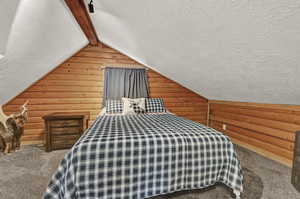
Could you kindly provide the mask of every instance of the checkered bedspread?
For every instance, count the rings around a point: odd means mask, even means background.
[[[160,194],[183,190],[204,188],[219,182],[223,183],[237,192],[242,192],[242,172],[233,145],[229,139],[221,133],[213,129],[192,121],[170,114],[138,114],[140,115],[116,116],[101,115],[66,155],[50,182],[44,195],[44,199],[61,198],[84,199],[88,198],[119,199],[141,199]]]

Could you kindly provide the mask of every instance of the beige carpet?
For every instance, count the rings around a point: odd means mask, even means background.
[[[55,151],[48,153],[44,152],[44,150],[34,146],[24,146],[21,150],[15,153],[7,155],[0,154],[0,199],[40,199],[46,187],[50,177],[57,167],[58,163],[63,157],[67,150]],[[300,199],[300,194],[293,187],[290,183],[290,169],[287,167],[262,157],[246,149],[240,147],[236,147],[239,158],[242,164],[245,179],[244,192],[242,196],[243,199],[286,199]],[[231,191],[222,185],[217,185],[215,189],[208,190],[204,192],[200,190],[189,191],[154,197],[153,199],[227,199],[231,198]]]

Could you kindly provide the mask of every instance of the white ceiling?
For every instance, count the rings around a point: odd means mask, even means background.
[[[5,55],[0,60],[0,104],[4,104],[57,66],[87,44],[88,42],[76,21],[68,9],[63,0],[21,0],[17,1],[5,0],[1,0],[0,11],[4,10],[8,11],[10,17],[16,15],[8,39],[6,37],[9,27],[12,22],[11,18],[0,18],[1,26],[3,21],[7,24],[4,29],[0,28],[0,39],[6,38],[5,40],[6,45],[0,42],[0,47],[5,46]],[[16,2],[20,3],[18,9],[11,9]],[[0,12],[0,16],[3,14]]]
[[[159,1],[133,0],[129,1],[117,0],[94,0],[96,7],[96,13],[91,16],[101,41],[187,87],[210,99],[287,104],[300,104],[300,24],[300,0],[169,0]],[[62,0],[0,0],[0,7],[0,104],[4,103],[15,96],[87,44],[88,42],[80,28]]]
[[[100,39],[111,47],[115,48],[146,65],[149,66],[185,86],[210,99],[287,104],[300,104],[300,0],[294,0],[179,0],[154,0],[150,1],[142,0],[95,0],[96,12],[91,15]]]
[[[1,0],[0,3],[0,22],[1,26],[0,37],[0,59],[4,56],[6,49],[6,47],[10,30],[16,13],[17,7],[18,9],[19,0]]]

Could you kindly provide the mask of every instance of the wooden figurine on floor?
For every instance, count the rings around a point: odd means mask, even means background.
[[[26,106],[29,102],[27,100],[24,105],[21,107],[21,111],[18,113],[11,114],[10,116],[5,115],[2,109],[2,106],[0,106],[0,152],[9,153],[13,150],[14,151],[20,149],[20,140],[24,130],[23,128],[25,123],[27,119],[27,114],[28,110]]]

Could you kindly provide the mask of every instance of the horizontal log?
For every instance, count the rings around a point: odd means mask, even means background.
[[[179,92],[183,94],[184,95],[186,93],[191,93],[191,92],[183,88],[165,88],[161,87],[163,88],[150,87],[150,93],[154,93],[158,92],[162,93],[161,92],[171,93],[175,92],[175,93]]]
[[[64,92],[59,94],[52,92],[43,92],[39,91],[41,92],[25,92],[19,95],[20,98],[29,98],[27,99],[34,98],[96,98],[98,97],[99,99],[103,97],[102,93],[92,92],[83,93],[75,92]]]
[[[263,134],[262,134],[258,132],[245,129],[244,129],[241,127],[234,126],[229,124],[228,123],[226,129],[230,131],[238,133],[242,135],[257,139],[263,142],[264,142],[275,145],[279,147],[284,148],[290,151],[293,151],[294,147],[294,142],[283,140],[279,138]],[[222,123],[218,122],[215,122],[214,125],[218,126],[221,130],[222,128]]]
[[[263,104],[255,103],[231,102],[221,101],[210,101],[210,111],[211,119],[210,121],[211,125],[222,130],[222,125],[227,123],[226,132],[229,131],[233,134],[230,136],[239,141],[255,146],[257,151],[266,150],[283,158],[274,158],[278,161],[286,163],[285,158],[291,162],[294,147],[295,131],[300,130],[300,106],[290,105]]]
[[[213,115],[218,116],[229,119],[239,121],[256,124],[259,125],[276,129],[278,129],[291,132],[295,132],[299,130],[300,130],[300,125],[293,124],[289,123],[272,120],[268,119],[264,119],[256,117],[243,115],[241,114],[229,113],[217,110],[212,110],[211,113]]]
[[[276,146],[265,142],[263,142],[254,138],[252,138],[242,135],[238,133],[227,130],[225,133],[225,134],[229,136],[248,143],[253,145],[264,149],[280,156],[287,158],[291,160],[293,157],[293,152],[290,151]],[[222,130],[218,127],[215,128],[220,131]]]
[[[210,104],[210,107],[212,112],[215,110],[226,112],[239,114],[244,115],[251,116],[259,118],[275,120],[276,121],[280,121],[289,123],[300,124],[300,116],[297,115],[292,113],[282,112],[278,113],[276,112],[266,111],[258,109],[255,107],[248,107],[248,108],[226,104]]]
[[[216,104],[229,105],[247,109],[252,109],[254,108],[258,110],[269,112],[288,113],[294,113],[298,112],[299,115],[300,113],[300,105],[292,105],[274,104],[255,103],[245,102],[238,102],[224,101],[214,100],[210,100],[210,104]]]
[[[121,66],[117,64],[115,65],[100,64],[90,63],[80,63],[72,62],[68,62],[63,64],[58,68],[69,69],[73,69],[90,70],[98,70],[103,72],[105,70],[101,70],[107,66],[114,67],[119,67]],[[135,65],[129,64],[123,64],[122,67],[127,68],[125,67],[132,68],[136,67],[141,68],[147,68],[143,66],[138,64],[133,64]],[[148,75],[149,74],[152,73],[156,73],[152,70],[147,70]]]
[[[103,82],[101,81],[83,81],[69,80],[44,80],[46,81],[41,81],[36,83],[35,86],[72,86],[89,87],[103,87]]]
[[[135,64],[138,63],[130,59],[115,59],[101,58],[83,57],[71,57],[68,61],[68,62],[83,63],[87,63],[104,64]]]
[[[165,92],[157,91],[155,92],[150,92],[150,97],[155,98],[170,97],[187,97],[185,98],[193,97],[197,97],[197,95],[193,93],[188,93],[190,92],[184,93],[173,92],[171,93],[167,92],[167,93]]]
[[[182,87],[173,82],[168,82],[163,84],[159,82],[152,82],[148,84],[151,86],[149,87],[154,88],[175,88],[182,89]]]
[[[102,52],[86,51],[81,51],[74,56],[76,57],[86,57],[99,58],[116,59],[128,59],[128,57],[117,52]]]
[[[248,144],[248,143],[241,141],[232,137],[229,139],[231,139],[233,143],[254,152],[262,156],[280,163],[287,166],[287,167],[291,168],[293,163],[293,160],[283,157],[268,151],[256,146]]]
[[[65,81],[69,80],[76,81],[74,80],[81,81],[81,80],[88,81],[98,81],[98,82],[103,80],[103,78],[100,74],[100,76],[95,76],[80,74],[74,75],[76,74],[58,74],[52,73],[45,77],[45,80],[65,80]]]
[[[25,123],[24,128],[27,129],[43,129],[44,127],[44,123],[27,123],[29,122]]]
[[[205,104],[201,102],[178,102],[180,103],[172,102],[165,102],[165,105],[169,107],[196,107],[194,106],[199,107],[206,109],[207,109],[207,104]]]
[[[11,105],[16,105],[20,106],[23,105],[28,99],[30,105],[38,105],[57,104],[101,104],[102,102],[102,98],[30,98],[17,98],[13,100],[12,100],[10,104]]]
[[[191,103],[189,102],[198,103],[202,103],[206,105],[207,107],[207,105],[206,101],[202,98],[196,97],[190,97],[188,98],[183,96],[181,97],[167,97],[163,96],[163,99],[165,103],[172,102],[180,103],[182,102],[186,102]]]
[[[242,122],[228,119],[221,117],[212,115],[210,118],[212,119],[210,120],[215,120],[222,123],[229,124],[251,130],[259,132],[263,134],[264,134],[280,138],[286,140],[290,141],[294,141],[295,139],[295,134],[293,133],[288,132],[271,128],[267,127],[259,126],[261,125],[251,124],[246,122]]]
[[[66,69],[85,69],[100,70],[103,66],[102,64],[86,63],[78,63],[70,62],[66,62],[64,63],[58,67],[57,68],[57,69],[61,68]]]
[[[63,109],[59,110],[49,110],[29,111],[28,113],[28,117],[42,117],[46,115],[51,114],[55,112],[89,112],[91,116],[92,115],[98,115],[100,112],[101,111],[100,108],[98,109],[81,109],[67,110]],[[14,112],[5,111],[6,114],[10,114]]]
[[[193,117],[189,116],[185,117],[187,116],[183,117],[185,116],[180,116],[190,120],[197,121],[195,122],[201,121],[201,123],[205,123],[206,125],[206,120],[205,116],[201,117],[202,116],[195,116]]]
[[[179,116],[187,117],[192,116],[192,117],[196,116],[203,117],[202,119],[204,119],[204,117],[207,118],[207,112],[203,111],[199,111],[187,112],[178,112],[180,111],[176,112],[176,115],[181,115]]]
[[[45,121],[41,118],[43,117],[29,117],[27,121],[27,123],[42,123]]]
[[[26,91],[30,92],[34,92],[38,91],[43,92],[103,92],[103,87],[92,86],[88,87],[74,86],[73,85],[69,86],[36,86],[36,85],[31,87]]]
[[[53,73],[58,74],[71,74],[84,75],[99,76],[103,76],[103,71],[98,69],[94,70],[96,69],[81,69],[83,68],[79,69],[67,68],[68,69],[64,68],[60,68],[60,67],[56,69],[53,72]]]
[[[40,140],[44,140],[44,136],[46,135],[42,134],[44,135],[36,134],[28,135],[24,134],[26,135],[22,136],[21,140],[24,141],[31,141]]]
[[[101,105],[101,104],[97,103],[99,104],[57,104],[39,105],[28,105],[28,109],[31,111],[39,111],[60,110],[71,110],[92,109],[90,110],[100,109]],[[18,109],[20,107],[17,105],[6,105],[3,110],[7,111],[14,110]]]
[[[32,141],[33,140],[25,141],[23,139],[21,144],[22,146],[27,145],[44,145],[44,140],[40,140]]]
[[[174,110],[172,111],[186,112],[201,111],[199,112],[206,111],[207,111],[206,107],[199,107],[195,106],[193,107],[167,107],[171,110],[170,111]]]
[[[88,46],[86,47],[80,51],[87,52],[108,52],[119,53],[118,51],[112,48],[106,46],[101,48],[100,48],[97,46]]]

